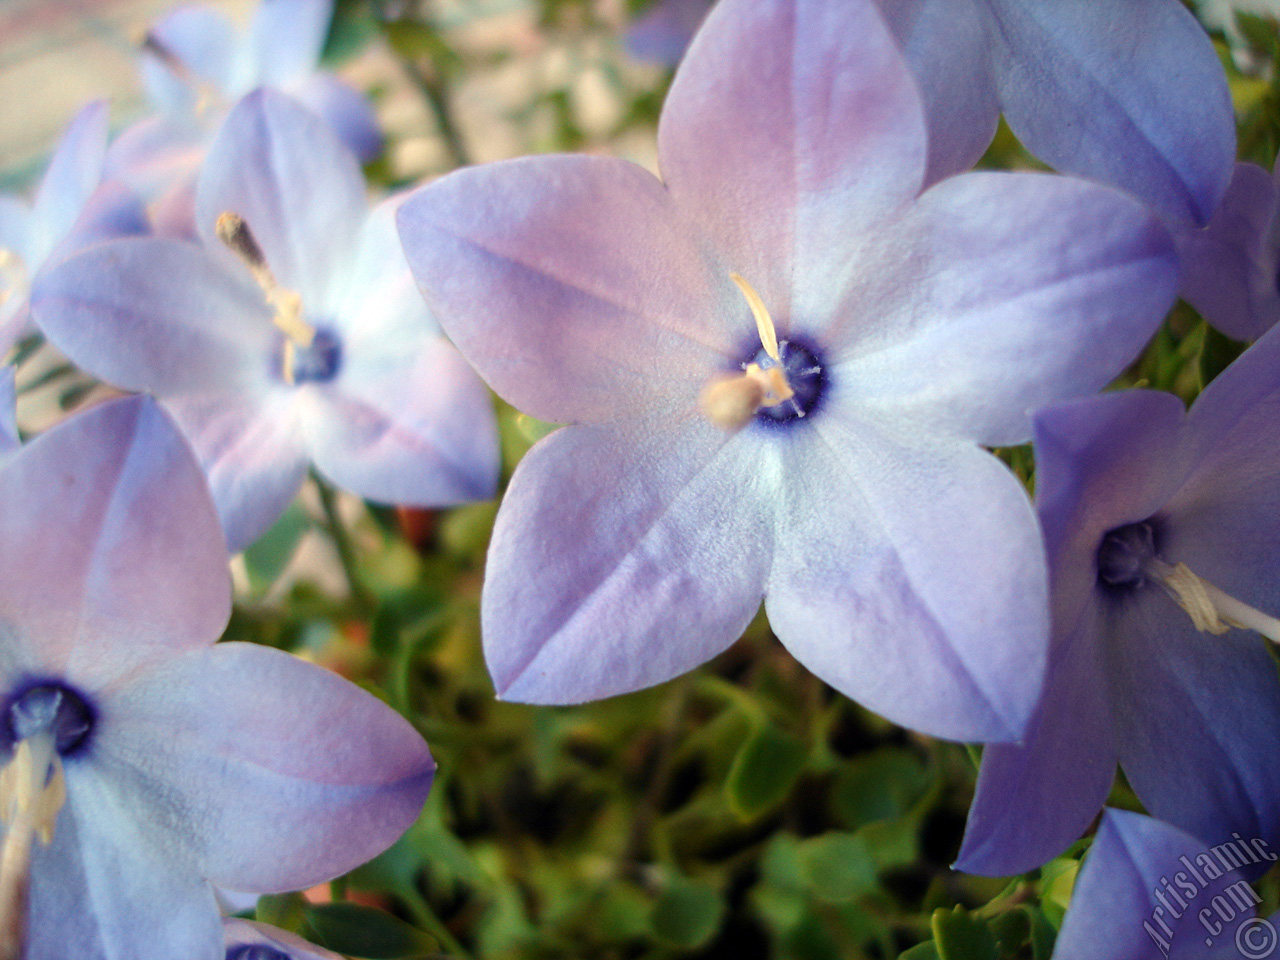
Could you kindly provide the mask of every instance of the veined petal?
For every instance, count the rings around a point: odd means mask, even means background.
[[[137,238],[98,244],[71,256],[37,278],[31,297],[35,319],[48,338],[80,367],[103,380],[126,389],[149,391],[162,396],[206,390],[259,390],[267,383],[273,329],[270,312],[260,291],[248,280],[231,273],[195,244],[156,238]]]
[[[1197,909],[1187,909],[1179,914],[1161,905],[1154,895],[1158,891],[1168,904],[1177,902],[1165,892],[1171,881],[1184,896],[1195,890],[1193,904],[1204,908],[1243,879],[1232,870],[1212,878],[1196,861],[1208,853],[1203,842],[1161,821],[1130,812],[1110,809],[1105,812],[1097,837],[1079,874],[1054,952],[1054,960],[1203,960],[1242,956],[1228,950],[1233,946],[1231,933],[1224,934],[1216,952],[1209,948]]]
[[[115,781],[133,797],[133,815],[179,839],[209,882],[239,890],[269,893],[304,888],[348,871],[386,849],[418,817],[436,768],[423,739],[405,719],[370,694],[339,676],[281,651],[246,643],[220,643],[208,649],[159,662],[116,691],[114,710],[95,746],[95,762],[110,768]]]
[[[319,61],[332,14],[333,0],[260,0],[252,24],[248,41],[250,55],[255,69],[255,86],[284,87],[314,71]]]
[[[5,460],[0,476],[0,609],[6,635],[4,657],[10,679],[19,672],[65,677],[89,691],[161,655],[212,643],[224,627],[230,612],[230,585],[225,547],[202,473],[178,431],[150,399],[132,398],[100,405],[39,436]]]
[[[875,4],[869,0],[722,0],[709,14],[676,75],[659,123],[659,157],[663,177],[681,211],[712,238],[728,269],[745,276],[768,304],[782,335],[804,311],[792,301],[792,292],[824,284],[828,273],[842,270],[846,244],[916,196],[924,183],[927,152],[924,114],[916,84]]]
[[[318,468],[338,486],[378,502],[435,507],[491,498],[496,494],[499,468],[498,432],[489,393],[470,366],[444,338],[423,336],[413,341],[388,344],[382,355],[354,355],[332,386],[310,390],[301,415],[309,450]]]
[[[64,134],[37,191],[33,207],[30,256],[33,269],[71,229],[92,193],[97,189],[101,181],[107,142],[109,107],[104,99],[87,104],[76,116]]]
[[[776,635],[803,664],[848,696],[897,723],[940,737],[973,741],[1012,741],[1021,737],[1040,693],[1048,642],[1047,581],[1043,552],[1031,505],[1016,478],[992,456],[964,442],[923,436],[913,426],[878,427],[820,412],[810,424],[787,431],[791,450],[780,455],[789,468],[778,526],[777,556],[770,576],[766,607]]]
[[[992,876],[1012,876],[1032,870],[1058,855],[1084,833],[1104,804],[1115,778],[1118,760],[1098,647],[1100,614],[1095,605],[1088,606],[1076,624],[1055,625],[1044,693],[1020,744],[991,744],[984,749],[976,793],[955,870]]]
[[[992,52],[983,0],[876,0],[883,16],[900,47],[919,86],[928,126],[929,163],[926,184],[934,184],[949,176],[970,170],[990,145],[997,129],[1000,107],[991,61]]]
[[[862,268],[863,279],[848,288],[826,335],[843,367],[837,375],[847,382],[859,407],[912,418],[992,447],[1024,442],[1030,435],[1029,411],[1050,402],[1097,391],[1137,355],[1172,305],[1177,285],[1177,255],[1167,231],[1139,204],[1113,190],[1070,179],[1040,174],[975,173],[949,179],[926,193],[914,210],[887,234],[880,256],[887,274],[876,279],[874,268]]]
[[[405,253],[429,306],[459,349],[501,396],[525,412],[551,422],[600,422],[656,405],[695,411],[698,394],[712,375],[735,362],[755,334],[748,307],[730,279],[728,269],[715,265],[693,232],[684,224],[660,182],[638,166],[616,159],[575,156],[529,158],[460,170],[415,193],[402,204],[398,217]]]
[[[417,288],[402,246],[396,221],[397,211],[408,195],[398,194],[385,199],[371,210],[360,232],[355,252],[344,273],[345,282],[332,318],[353,358],[403,352],[399,346],[425,336],[440,335],[440,327]]]
[[[1197,631],[1188,615],[1157,585],[1147,585],[1142,594],[1114,607],[1108,627],[1107,662],[1121,766],[1137,795],[1152,814],[1194,834],[1211,846],[1230,841],[1232,833],[1266,840],[1273,849],[1280,849],[1280,771],[1272,759],[1280,753],[1280,684],[1275,665],[1259,636],[1238,629],[1216,637]]]
[[[171,398],[165,403],[193,447],[205,471],[231,553],[237,553],[251,544],[275,522],[296,496],[304,480],[308,464],[297,406],[290,391],[237,394],[229,391],[203,395],[193,393]]]
[[[69,766],[66,774],[68,799],[58,818],[52,846],[36,845],[33,851],[26,960],[124,960],[174,960],[175,956],[197,960],[225,960],[225,946],[215,895],[179,841],[139,816],[138,798],[122,788],[111,769],[101,769],[96,753],[91,762]]]
[[[771,555],[772,510],[764,506],[768,478],[778,467],[754,459],[760,446],[749,429],[730,436],[698,417],[658,431],[653,423],[632,423],[622,427],[571,426],[542,439],[521,462],[503,501],[489,551],[482,605],[485,656],[500,697],[524,703],[576,703],[631,691],[668,680],[710,659],[735,642],[758,610]]]
[[[1178,0],[1140,0],[1103,4],[1087,0],[985,0],[993,20],[1001,101],[1010,126],[1031,152],[1059,170],[1098,179],[1130,191],[1171,220],[1207,224],[1227,188],[1236,152],[1234,114],[1222,65],[1205,31]]]
[[[324,121],[288,96],[262,88],[244,97],[232,110],[210,148],[199,176],[196,202],[197,226],[207,246],[225,261],[244,271],[230,251],[224,250],[214,234],[216,220],[223,212],[235,212],[247,223],[278,283],[301,294],[305,310],[321,316],[333,308],[333,296],[367,212],[363,177],[355,159]]]
[[[230,92],[239,44],[234,25],[222,12],[209,6],[194,5],[179,8],[164,16],[150,28],[150,32],[167,51],[178,59],[193,76],[224,96]],[[141,54],[143,78],[152,101],[164,112],[190,111],[203,94],[184,77],[178,76],[162,58],[144,48]]]
[[[1237,163],[1229,189],[1209,225],[1204,229],[1186,228],[1177,233],[1182,263],[1181,295],[1217,329],[1236,340],[1252,340],[1264,334],[1280,317],[1280,250],[1272,238],[1277,207],[1277,191],[1272,175],[1254,164]]]
[[[361,163],[367,163],[377,158],[383,148],[383,139],[373,107],[365,95],[331,73],[319,71],[312,74],[301,83],[291,87],[289,93],[325,120],[341,140],[356,156]]]

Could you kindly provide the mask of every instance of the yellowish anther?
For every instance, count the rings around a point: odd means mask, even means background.
[[[1188,614],[1197,630],[1217,635],[1225,633],[1232,628],[1252,630],[1280,644],[1280,619],[1270,616],[1227,594],[1219,588],[1195,574],[1184,562],[1172,565],[1157,560],[1152,563],[1152,569],[1175,600]]]
[[[274,310],[273,322],[287,337],[284,353],[283,372],[286,382],[293,383],[297,349],[311,347],[316,334],[315,328],[304,320],[301,296],[297,292],[280,286],[271,272],[261,249],[244,219],[230,210],[219,215],[215,223],[215,235],[249,270],[264,293],[266,301]]]
[[[19,742],[10,761],[0,773],[0,817],[6,824],[3,846],[0,850],[0,960],[18,960],[23,954],[26,926],[26,909],[32,845],[37,837],[47,846],[52,840],[58,814],[66,800],[65,781],[52,730],[44,732]]]
[[[745,426],[761,407],[765,392],[761,383],[756,379],[743,375],[713,381],[703,390],[699,400],[700,409],[711,422],[724,430],[735,431]]]
[[[750,284],[739,274],[731,272],[730,277],[744,295],[753,314],[761,342],[766,354],[776,362],[780,362],[779,346],[775,327],[767,308],[762,299]]]

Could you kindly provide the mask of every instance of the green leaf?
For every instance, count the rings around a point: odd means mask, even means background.
[[[1041,868],[1040,892],[1041,896],[1041,907],[1047,918],[1056,928],[1060,927],[1068,905],[1080,865],[1078,860],[1067,858],[1058,858]]]
[[[671,946],[686,949],[697,949],[709,943],[720,927],[725,911],[725,904],[719,892],[709,885],[685,878],[677,877],[669,881],[653,907],[649,920],[656,936]]]
[[[936,910],[931,918],[935,937],[935,943],[939,960],[999,960],[999,952],[995,938],[988,926],[975,918],[962,907],[957,906],[952,911]]]
[[[843,902],[874,891],[878,888],[875,863],[864,838],[854,834],[834,832],[806,840],[800,844],[799,859],[802,873],[807,883],[818,897],[829,902]]]
[[[312,521],[296,499],[266,533],[245,550],[243,556],[251,587],[256,592],[265,592],[275,583],[293,556],[301,537],[312,527]]]
[[[803,742],[770,723],[766,723],[750,735],[735,757],[726,780],[726,791],[729,804],[736,814],[743,819],[751,819],[782,802],[789,794],[804,766],[808,750]]]
[[[354,903],[339,902],[307,907],[305,912],[308,937],[316,943],[336,952],[368,960],[397,960],[429,953],[437,949],[435,940],[425,933],[386,912]]]
[[[301,931],[305,920],[305,912],[306,900],[298,893],[275,895],[265,895],[259,898],[256,908],[255,920],[295,933]]]
[[[923,763],[913,752],[898,748],[885,748],[855,758],[845,766],[834,786],[832,796],[833,812],[852,829],[868,823],[905,816],[928,788],[931,779]]]
[[[900,954],[898,960],[939,960],[939,956],[935,942],[929,941],[915,946]]]

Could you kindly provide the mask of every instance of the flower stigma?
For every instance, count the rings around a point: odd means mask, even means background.
[[[815,405],[822,386],[822,370],[812,351],[798,343],[779,341],[774,323],[761,297],[742,276],[732,272],[730,277],[742,293],[754,317],[761,348],[752,359],[741,364],[742,373],[718,378],[704,388],[699,399],[700,410],[717,426],[728,431],[738,431],[758,414],[765,413],[771,420],[785,421],[805,416]]]
[[[299,350],[310,350],[316,338],[316,329],[303,319],[301,296],[297,292],[280,286],[272,274],[262,251],[247,224],[238,214],[227,210],[219,216],[215,224],[215,235],[247,267],[265,295],[267,304],[275,310],[272,322],[286,336],[281,363],[283,380],[292,386],[298,382]]]
[[[1280,619],[1268,615],[1231,596],[1210,582],[1200,577],[1184,563],[1171,564],[1157,555],[1156,532],[1151,523],[1139,522],[1116,528],[1105,535],[1097,553],[1098,578],[1101,582],[1113,588],[1136,588],[1148,582],[1158,583],[1189,616],[1197,630],[1216,635],[1224,634],[1231,628],[1252,630],[1274,642],[1280,643]]]

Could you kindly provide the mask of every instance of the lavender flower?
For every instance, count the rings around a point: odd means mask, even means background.
[[[1102,806],[1119,764],[1149,812],[1215,845],[1236,832],[1280,844],[1280,679],[1260,635],[1280,640],[1280,623],[1256,609],[1280,610],[1280,537],[1273,522],[1280,496],[1276,410],[1280,402],[1280,333],[1266,335],[1206,389],[1187,416],[1178,397],[1149,391],[1127,391],[1044,410],[1036,422],[1039,509],[1050,559],[1054,630],[1044,697],[1021,745],[991,747],[986,752],[958,868],[1004,876],[1026,871],[1058,853],[1083,832]]]
[[[503,502],[490,548],[482,614],[486,658],[501,697],[534,702],[576,702],[633,690],[679,675],[730,646],[766,597],[775,633],[815,674],[897,722],[948,737],[1016,739],[1038,694],[1047,626],[1044,557],[1028,502],[1016,478],[978,445],[1015,444],[1030,431],[1025,410],[1051,398],[1095,390],[1138,351],[1172,300],[1175,266],[1170,238],[1136,203],[1105,188],[1049,175],[977,174],[953,179],[921,195],[927,157],[923,110],[909,70],[871,0],[722,0],[678,72],[658,130],[664,182],[621,160],[592,157],[533,157],[453,173],[407,200],[398,216],[409,261],[426,297],[454,340],[500,394],[535,418],[573,424],[540,441],[520,465]]]
[[[681,58],[715,0],[658,0],[626,33],[625,41],[627,50],[634,58],[675,66]]]
[[[12,367],[0,368],[0,457],[20,447],[20,438],[16,420],[16,397],[15,372]]]
[[[305,887],[343,873],[386,848],[416,818],[431,782],[434,764],[420,736],[400,716],[350,682],[281,651],[244,643],[212,644],[228,620],[231,590],[218,520],[198,465],[172,424],[148,398],[132,398],[99,406],[34,439],[0,466],[0,612],[0,739],[6,765],[0,777],[0,809],[6,821],[0,869],[0,950],[26,939],[25,960],[96,960],[125,956],[139,960],[222,960],[226,951],[212,884],[263,893]]]
[[[288,932],[265,924],[231,918],[224,920],[224,929],[226,937],[226,951],[225,960],[343,960],[337,954],[308,942]]]
[[[1275,177],[1254,164],[1241,163],[1237,165],[1227,193],[1209,225],[1203,229],[1182,229],[1176,233],[1182,260],[1182,296],[1197,309],[1208,322],[1223,333],[1238,340],[1254,340],[1280,320],[1280,224],[1276,223],[1277,193]]]
[[[137,200],[117,185],[102,185],[103,161],[107,138],[108,105],[103,100],[87,104],[71,122],[54,153],[31,205],[16,196],[0,195],[0,358],[30,327],[28,296],[32,281],[42,268],[81,246],[107,237],[141,233],[147,229],[145,216]]]
[[[190,439],[206,468],[232,550],[246,547],[278,517],[299,489],[311,461],[336,484],[375,500],[433,507],[492,496],[498,469],[496,429],[489,397],[479,379],[440,335],[413,284],[395,233],[393,199],[368,212],[358,164],[321,121],[280,93],[258,90],[233,109],[201,172],[196,207],[202,243],[152,237],[100,244],[68,260],[36,286],[32,303],[50,339],[81,367],[106,381],[160,396]]]
[[[1237,836],[1214,848],[1164,823],[1132,812],[1105,810],[1096,839],[1079,874],[1053,956],[1057,960],[1260,960],[1271,955],[1276,944],[1275,916],[1266,921],[1253,915],[1261,899],[1239,872],[1240,866],[1271,866],[1278,854],[1261,838]]]

